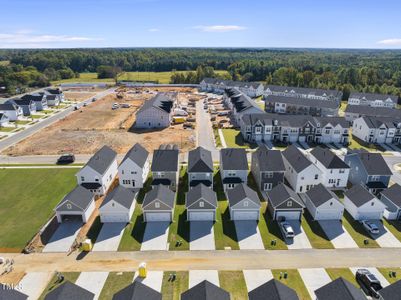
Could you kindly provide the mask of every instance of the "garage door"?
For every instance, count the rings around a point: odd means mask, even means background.
[[[146,220],[147,222],[162,221],[171,221],[170,214],[170,213],[165,212],[167,213],[146,213]]]
[[[381,219],[382,215],[380,212],[360,212],[359,215],[359,220],[377,220]]]
[[[128,214],[103,214],[105,215],[101,215],[100,218],[102,223],[122,222],[129,222]]]
[[[189,221],[214,221],[214,212],[190,212],[189,215]]]
[[[84,216],[82,214],[72,215],[64,214],[60,214],[60,219],[61,217],[62,222],[76,222],[74,221],[84,222]]]
[[[334,210],[318,210],[315,218],[317,220],[340,220],[342,217],[342,211]]]
[[[300,211],[277,211],[276,214],[276,220],[281,220],[279,219],[285,218],[285,220],[299,220],[301,215]]]
[[[234,220],[256,220],[258,219],[259,211],[234,211],[233,221]]]

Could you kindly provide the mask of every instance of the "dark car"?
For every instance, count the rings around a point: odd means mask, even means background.
[[[356,273],[356,280],[361,287],[364,292],[368,295],[378,299],[380,296],[378,292],[382,289],[382,286],[380,282],[375,275],[370,272],[369,270],[365,269],[358,269]]]
[[[74,163],[75,159],[75,156],[72,154],[64,154],[60,156],[57,161],[57,164],[67,164]]]

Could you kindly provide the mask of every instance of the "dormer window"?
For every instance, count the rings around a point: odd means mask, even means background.
[[[249,201],[247,200],[245,201],[244,202],[244,207],[248,207],[249,205]]]
[[[204,201],[200,201],[199,206],[200,207],[204,207]]]
[[[155,208],[160,208],[160,203],[159,202],[155,202]]]

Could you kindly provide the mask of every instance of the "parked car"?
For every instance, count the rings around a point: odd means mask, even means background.
[[[97,99],[96,98],[92,98],[92,102],[95,102]]]
[[[119,104],[118,103],[114,103],[112,106],[112,110],[118,109],[119,108]]]
[[[85,107],[88,105],[85,101],[83,104],[84,108]]]
[[[291,225],[288,222],[284,221],[283,221],[279,223],[279,225],[280,229],[285,238],[294,238],[294,235],[295,237],[294,231]]]
[[[122,106],[120,107],[125,108],[129,108],[132,106],[130,104],[124,103],[120,105]]]
[[[57,160],[57,164],[67,164],[74,163],[75,161],[75,156],[72,154],[64,154],[60,156]]]
[[[184,123],[183,126],[184,129],[188,128],[193,129],[195,128],[195,125],[191,123]]]
[[[362,221],[361,222],[363,226],[369,233],[374,234],[374,235],[379,234],[379,230],[378,226],[374,223],[370,221],[366,220]]]
[[[358,283],[366,294],[375,298],[379,298],[380,296],[378,292],[382,289],[382,286],[380,282],[375,275],[372,274],[369,270],[365,269],[358,269],[355,276]]]
[[[78,106],[74,106],[74,109],[75,111],[78,110]]]

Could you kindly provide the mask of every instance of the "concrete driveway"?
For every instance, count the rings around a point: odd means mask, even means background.
[[[384,276],[379,272],[377,268],[369,267],[358,267],[354,268],[350,268],[350,269],[355,276],[357,270],[360,269],[365,269],[369,270],[372,274],[376,276],[376,278],[380,281],[382,286],[385,287],[386,287],[390,284]]]
[[[246,284],[248,292],[249,292],[260,286],[270,280],[274,278],[271,271],[267,269],[262,269],[264,270],[243,270],[244,277]]]
[[[190,224],[190,250],[215,250],[214,232],[213,227],[214,222],[208,221],[191,221]]]
[[[74,220],[75,221],[66,221],[61,223],[51,238],[44,248],[42,252],[68,252],[79,232],[83,224],[84,223]]]
[[[327,284],[331,282],[331,279],[327,273],[324,268],[315,268],[311,269],[298,269],[298,270],[305,285],[312,299],[316,299],[316,295],[315,295],[314,291]]]
[[[237,236],[239,247],[241,249],[264,249],[264,247],[258,227],[258,223],[255,221],[249,220],[251,221],[235,221],[236,234]]]
[[[22,279],[19,283],[19,285],[21,288],[19,291],[27,295],[28,295],[28,299],[33,300],[38,299],[52,278],[53,276],[53,272],[28,272]]]
[[[358,246],[351,236],[350,235],[345,229],[342,224],[339,220],[320,220],[322,221],[318,221],[322,229],[325,233],[335,248],[358,248]]]
[[[99,296],[107,279],[109,273],[107,272],[81,272],[76,282],[77,285],[95,294],[94,300],[98,299]]]
[[[141,251],[156,250],[167,250],[168,230],[170,222],[148,222],[145,227],[144,235],[141,247]]]
[[[302,147],[306,150],[308,150],[310,148],[309,144],[308,144],[305,142],[299,142],[299,145],[300,143]]]
[[[144,278],[138,277],[138,273],[137,272],[135,273],[133,281],[138,281],[159,292],[161,292],[163,277],[164,272],[162,271],[148,271],[146,277]]]
[[[218,271],[216,270],[190,270],[189,273],[189,288],[191,288],[196,285],[205,280],[207,280],[217,286],[219,286],[219,280]]]
[[[127,223],[105,223],[102,227],[97,238],[92,251],[117,251],[123,233]]]
[[[295,235],[294,239],[290,239],[284,238],[287,245],[288,249],[303,249],[312,248],[312,247],[307,236],[303,230],[300,221],[292,220],[288,220],[287,222],[291,225],[294,231]]]
[[[401,242],[389,231],[384,226],[382,222],[380,221],[374,221],[374,223],[378,226],[379,230],[380,231],[378,235],[371,235],[374,240],[378,243],[380,247],[393,247],[398,248],[396,247],[401,247]]]

